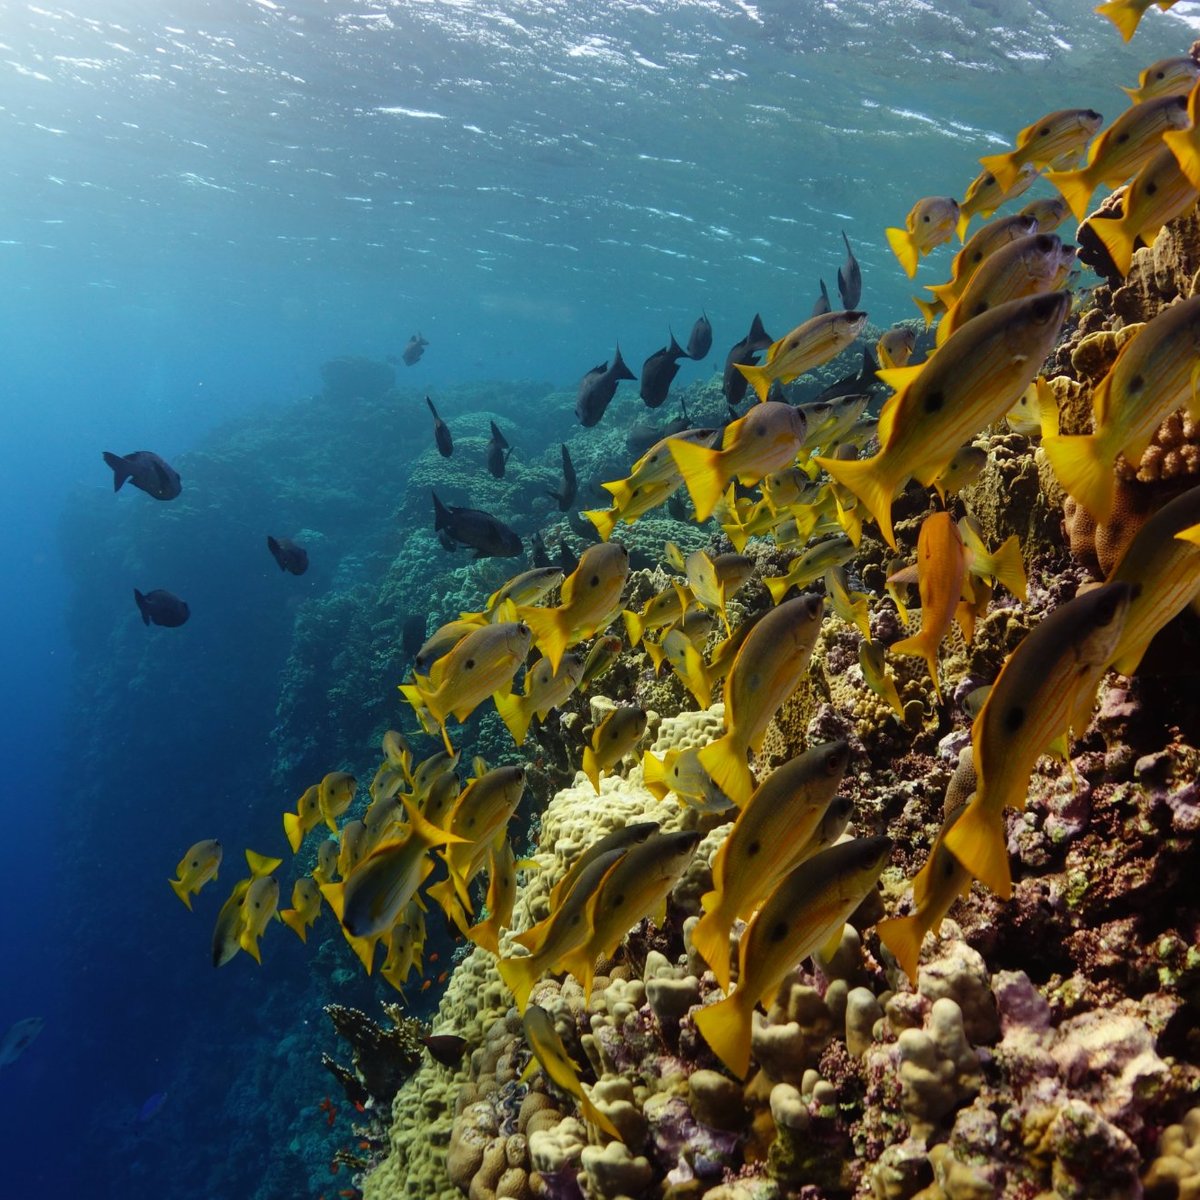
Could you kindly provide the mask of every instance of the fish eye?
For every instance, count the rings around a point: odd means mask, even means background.
[[[930,215],[927,213],[922,216],[922,221],[926,223],[930,223],[931,219]]]
[[[598,575],[592,575],[590,582],[590,587],[596,587],[600,584],[600,579]]]
[[[199,866],[199,860],[193,860],[190,865],[193,870]]]
[[[1038,136],[1043,137],[1048,136],[1050,129],[1047,125],[1038,130]]]

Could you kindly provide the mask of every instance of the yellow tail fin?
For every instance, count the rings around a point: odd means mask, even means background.
[[[689,935],[693,946],[712,970],[717,981],[724,991],[729,992],[731,979],[730,958],[730,924],[719,909],[720,895],[715,891],[704,894],[702,901],[705,911]]]
[[[978,799],[971,803],[951,828],[945,832],[944,846],[973,877],[1006,900],[1011,898],[1011,874],[1006,845],[1006,832],[1003,816],[994,816],[986,812]]]
[[[927,328],[931,326],[945,310],[945,304],[939,299],[928,301],[914,295],[913,301],[921,312]]]
[[[1115,479],[1112,462],[1105,457],[1098,437],[1094,435],[1074,436],[1043,436],[1043,446],[1059,481],[1067,492],[1101,524],[1106,524],[1111,518],[1114,503]]]
[[[286,909],[279,913],[281,920],[298,935],[302,942],[307,942],[307,929],[302,914],[297,909]]]
[[[1078,220],[1082,221],[1087,215],[1089,205],[1096,186],[1087,167],[1076,170],[1047,172],[1045,179],[1057,188]]]
[[[188,891],[184,884],[180,881],[175,879],[168,879],[169,883],[175,893],[188,909],[191,912],[192,906],[190,896]]]
[[[627,478],[622,480],[602,483],[601,487],[613,496],[613,507],[618,511],[628,506],[634,495],[634,489]]]
[[[520,617],[531,629],[534,642],[550,662],[552,672],[557,673],[563,655],[568,647],[571,631],[565,614],[559,609],[522,606],[519,610]]]
[[[938,703],[943,703],[938,680],[938,661],[937,646],[928,645],[922,628],[921,633],[898,642],[888,647],[890,654],[911,655],[923,658],[926,662],[930,673]],[[926,619],[923,614],[922,621]]]
[[[594,752],[590,746],[585,746],[583,752],[581,769],[591,782],[597,794],[600,794],[600,768]]]
[[[877,455],[872,458],[863,460],[827,459],[821,456],[815,459],[832,477],[856,495],[875,520],[884,538],[894,551],[897,547],[891,516],[892,504],[897,488],[895,483],[882,477],[877,465],[882,455]]]
[[[739,363],[734,366],[746,379],[754,390],[760,401],[766,401],[769,392],[771,381],[773,377],[764,367]]]
[[[671,440],[668,444],[692,499],[697,522],[701,523],[708,520],[720,500],[727,481],[721,469],[723,452],[680,440]]]
[[[714,1052],[739,1079],[744,1079],[749,1069],[751,1050],[753,1000],[748,1004],[741,998],[743,994],[739,988],[732,996],[704,1008],[694,1014],[694,1022],[707,1043]]]
[[[720,789],[740,808],[744,807],[754,790],[754,780],[747,763],[744,748],[732,739],[731,735],[727,734],[699,751],[698,757],[700,764]]]
[[[1144,10],[1126,0],[1109,0],[1096,7],[1093,11],[1108,18],[1117,28],[1125,42],[1129,42],[1135,33]]]
[[[667,782],[668,774],[666,762],[661,760],[647,749],[643,754],[642,762],[643,774],[643,785],[659,800],[665,800],[671,789]]]
[[[605,510],[586,510],[582,513],[595,527],[602,541],[607,541],[611,536],[619,517],[619,512],[615,508]]]
[[[979,159],[980,164],[984,171],[990,172],[995,178],[1002,191],[1007,192],[1017,181],[1019,169],[1015,163],[1016,151],[1010,151],[1005,153],[983,157]]]
[[[513,738],[515,745],[521,746],[526,738],[531,720],[531,712],[527,711],[523,698],[514,693],[497,693],[492,696],[498,713]]]
[[[887,919],[877,923],[876,930],[882,942],[898,961],[911,983],[915,986],[917,982],[919,955],[926,930],[915,914],[909,916]]]
[[[763,582],[770,592],[773,604],[777,607],[791,586],[788,577],[784,576],[763,578]]]
[[[629,638],[631,648],[636,647],[641,640],[644,632],[644,624],[640,615],[630,610],[622,610],[622,614]]]
[[[534,956],[520,956],[522,957],[499,958],[496,964],[502,979],[514,996],[519,1013],[524,1014],[533,988],[543,974]]]
[[[286,811],[283,815],[283,826],[293,853],[298,853],[304,837],[301,818],[296,814]]]
[[[1162,140],[1174,155],[1182,172],[1193,187],[1200,188],[1200,129],[1172,130],[1163,133]]]
[[[1013,533],[991,558],[989,565],[995,578],[1023,603],[1027,602],[1027,580],[1022,558],[1018,536]]]
[[[910,279],[915,276],[919,257],[916,245],[912,237],[907,230],[897,227],[888,227],[885,231],[890,247]]]
[[[1088,224],[1104,246],[1113,262],[1122,276],[1127,276],[1131,267],[1134,244],[1134,235],[1128,231],[1122,218],[1109,218],[1095,217]]]

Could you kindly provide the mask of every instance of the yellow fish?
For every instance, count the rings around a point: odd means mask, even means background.
[[[1003,188],[1009,186],[1015,181],[1022,166],[1028,163],[1038,167],[1051,166],[1076,162],[1104,121],[1102,115],[1092,109],[1068,109],[1052,112],[1021,130],[1016,137],[1016,149],[1001,154],[983,157],[979,160],[983,169],[992,173]]]
[[[561,660],[557,671],[553,670],[548,659],[543,656],[527,671],[523,694],[497,692],[493,698],[498,712],[511,734],[516,745],[521,746],[526,738],[533,716],[543,721],[551,710],[565,702],[578,686],[583,672],[583,663],[577,655],[568,652]]]
[[[1200,78],[1200,65],[1191,56],[1166,57],[1153,63],[1142,71],[1136,88],[1122,88],[1135,104],[1161,96],[1175,94],[1188,94]]]
[[[675,440],[698,444],[709,444],[717,433],[716,429],[691,429],[660,439],[633,464],[630,475],[624,480],[605,483],[600,485],[613,496],[614,508],[623,513],[634,500],[634,494],[638,488],[652,488],[669,483],[676,486],[682,480],[669,446],[670,441]]]
[[[1108,18],[1116,26],[1124,41],[1129,42],[1133,36],[1144,13],[1155,4],[1163,11],[1168,11],[1176,0],[1108,0],[1095,8],[1095,12]]]
[[[306,942],[308,928],[314,924],[320,912],[322,899],[318,884],[313,878],[301,877],[294,882],[290,908],[279,912],[280,919],[299,936],[302,942]]]
[[[646,601],[639,614],[627,609],[622,612],[631,647],[636,647],[647,630],[658,630],[674,623],[681,617],[693,600],[693,596],[686,588],[674,583]]]
[[[971,875],[1007,900],[1012,893],[1003,815],[1006,808],[1024,809],[1029,779],[1037,760],[1072,729],[1082,731],[1089,722],[1096,690],[1119,642],[1132,597],[1132,586],[1118,582],[1103,585],[1057,607],[1024,638],[1006,662],[972,726],[972,746],[977,788],[974,800],[944,838],[944,845]]]
[[[865,636],[859,647],[859,662],[865,682],[872,691],[886,701],[899,719],[904,720],[904,707],[897,689],[894,675],[887,666],[883,647]]]
[[[1125,111],[1092,145],[1086,165],[1077,170],[1048,172],[1046,179],[1063,195],[1077,219],[1082,220],[1086,217],[1092,194],[1101,183],[1114,187],[1122,184],[1145,165],[1161,146],[1162,135],[1169,130],[1184,130],[1188,124],[1188,102],[1185,96],[1169,95],[1142,102]]]
[[[477,627],[454,646],[452,650],[433,667],[426,684],[400,685],[400,690],[421,718],[426,712],[440,729],[448,752],[453,752],[444,723],[452,714],[458,722],[464,721],[482,701],[496,692],[506,689],[528,654],[531,640],[531,625],[524,622],[501,622]],[[528,608],[522,614],[558,611]],[[552,664],[556,670],[562,652],[552,657]]]
[[[1119,642],[1113,654],[1112,666],[1126,677],[1135,673],[1150,643],[1159,631],[1200,594],[1200,547],[1196,543],[1197,526],[1200,522],[1200,487],[1192,487],[1153,514],[1137,532],[1109,577],[1109,582],[1125,582],[1135,589]]]
[[[953,623],[966,573],[966,557],[961,533],[949,513],[941,511],[930,514],[921,525],[917,549],[918,587],[921,600],[921,628],[918,634],[894,644],[889,648],[892,654],[921,656],[928,666],[939,705],[942,701],[938,677],[938,649]]]
[[[1163,133],[1162,138],[1164,145],[1172,151],[1183,174],[1193,186],[1200,188],[1200,80],[1188,93],[1188,108],[1189,126],[1182,130],[1169,130]]]
[[[699,751],[700,763],[722,791],[741,807],[748,801],[755,787],[747,762],[747,751],[760,751],[767,727],[777,710],[799,686],[806,673],[812,650],[821,627],[824,600],[816,594],[806,594],[781,604],[762,617],[745,637],[726,679],[724,693],[724,736]]]
[[[223,853],[221,843],[215,839],[200,840],[191,846],[177,865],[175,878],[168,881],[178,898],[191,910],[191,894],[198,893],[209,880],[216,881]]]
[[[506,600],[517,606],[536,604],[563,581],[564,573],[559,567],[535,568],[512,577],[496,591],[490,595],[481,614],[462,614],[463,618],[482,617],[490,622],[507,619],[504,615]]]
[[[660,648],[647,643],[647,650],[657,650],[650,655],[655,664],[656,673],[664,658],[696,701],[699,708],[707,708],[710,702],[713,679],[700,653],[691,639],[680,628],[667,631]]]
[[[988,170],[981,171],[969,186],[960,207],[957,231],[960,241],[965,241],[965,234],[971,218],[977,215],[988,217],[1006,203],[1020,196],[1032,186],[1038,176],[1038,169],[1031,163],[1023,163],[1019,170],[1015,182],[1008,188],[1002,187],[994,175]]]
[[[1011,242],[993,252],[973,275],[959,298],[948,310],[938,326],[935,345],[942,346],[951,334],[968,321],[1003,302],[1058,289],[1065,284],[1076,259],[1075,246],[1064,246],[1057,234],[1037,233]]]
[[[726,603],[753,575],[754,561],[739,553],[723,554],[712,558],[702,550],[697,550],[686,558],[685,569],[689,586],[694,597],[704,606],[720,615],[729,633],[729,624],[726,612]]]
[[[606,872],[589,902],[585,913],[586,939],[560,958],[551,969],[569,972],[580,982],[585,994],[585,1002],[590,1001],[595,961],[610,956],[632,928],[647,916],[661,926],[665,918],[667,896],[689,865],[701,836],[696,830],[656,835],[626,851]]]
[[[601,772],[608,771],[636,745],[645,732],[647,721],[646,711],[636,706],[621,706],[611,711],[594,730],[589,745],[584,748],[581,768],[592,784],[596,792],[600,793],[599,781]]]
[[[293,853],[297,853],[304,839],[310,831],[322,822],[324,818],[321,810],[320,799],[320,784],[314,784],[306,789],[298,800],[296,813],[287,812],[283,813],[283,826]]]
[[[1114,465],[1118,452],[1135,468],[1164,418],[1185,404],[1193,420],[1200,420],[1200,392],[1196,391],[1200,370],[1200,295],[1165,308],[1122,346],[1110,370],[1093,393],[1093,434],[1082,436],[1044,436],[1043,445],[1061,485],[1102,525],[1111,521],[1115,488]]]
[[[929,254],[933,249],[951,239],[957,226],[960,211],[957,201],[949,197],[925,197],[916,203],[906,218],[906,228],[888,227],[885,231],[890,247],[910,279],[915,275],[920,256]]]
[[[816,544],[792,560],[784,576],[763,578],[763,582],[770,592],[773,603],[777,605],[792,588],[800,589],[824,575],[827,570],[845,563],[854,558],[856,553],[855,547],[849,538],[839,535]]]
[[[912,983],[916,986],[919,954],[926,933],[932,930],[936,934],[953,901],[960,896],[965,898],[971,889],[972,877],[944,845],[945,834],[965,811],[965,805],[957,805],[947,816],[924,865],[913,881],[913,902],[916,910],[910,915],[882,920],[875,928],[883,943],[893,954]]]
[[[766,401],[772,382],[786,384],[808,371],[831,360],[852,344],[866,325],[866,313],[851,310],[826,312],[810,318],[770,346],[762,365],[733,364],[754,389],[760,401]]]
[[[834,614],[847,624],[857,627],[865,639],[870,637],[869,614],[869,598],[862,593],[851,592],[843,566],[831,567],[824,575],[825,594]]]
[[[1065,200],[1059,195],[1053,195],[1032,201],[1021,209],[1018,215],[1033,218],[1037,223],[1037,228],[1029,232],[1054,232],[1070,214],[1070,209]]]
[[[669,749],[660,760],[650,749],[644,752],[642,762],[644,787],[662,801],[672,791],[682,803],[705,813],[723,811],[733,806],[732,802],[717,787],[700,764],[697,750],[692,747],[681,749]]]
[[[321,816],[332,833],[337,833],[337,819],[347,811],[354,798],[357,782],[354,776],[346,772],[328,772],[320,782],[318,799]]]
[[[760,1000],[769,1006],[782,982],[799,961],[834,943],[847,919],[874,886],[891,853],[892,841],[884,836],[845,841],[822,852],[785,875],[742,933],[738,949],[738,986],[731,995],[694,1013],[695,1024],[709,1046],[738,1078],[744,1078],[749,1070],[753,1013]]]
[[[317,857],[317,864],[313,872],[313,877],[316,882],[321,883],[332,882],[337,872],[340,845],[335,839],[326,839],[318,846]]]
[[[876,354],[881,365],[885,369],[899,368],[907,365],[916,346],[916,331],[909,326],[901,325],[894,325],[881,336],[876,344]]]
[[[1033,378],[1052,347],[1071,304],[1067,293],[1053,292],[1001,304],[962,326],[924,366],[883,373],[886,382],[899,388],[884,405],[879,422],[880,451],[871,459],[852,461],[818,458],[814,460],[861,500],[891,547],[896,548],[891,516],[892,500],[913,475],[926,487],[944,471],[959,449],[988,425],[1001,418]]]
[[[620,1142],[624,1140],[616,1126],[592,1102],[579,1079],[577,1068],[570,1058],[549,1014],[537,1005],[531,1005],[525,1011],[523,1022],[525,1036],[535,1059],[549,1079],[562,1090],[576,1098],[585,1121],[595,1126],[610,1138]]]
[[[460,795],[460,782],[458,776],[451,770],[436,777],[430,785],[420,806],[421,812],[430,823],[440,828],[445,827],[446,822]]]
[[[1057,399],[1043,376],[1039,376],[1018,398],[1004,420],[1013,431],[1030,438],[1056,434],[1058,430]]]
[[[629,571],[629,553],[622,545],[604,542],[585,549],[575,570],[562,584],[560,605],[552,608],[521,608],[519,614],[532,631],[533,639],[557,673],[564,652],[571,646],[606,628],[620,611],[622,594]]]
[[[982,540],[982,534],[972,516],[966,515],[958,521],[958,528],[964,545],[967,571],[975,577],[1001,583],[1018,599],[1024,604],[1027,600],[1027,581],[1017,535],[1010,535],[996,552],[988,551]]]
[[[481,618],[473,615],[467,618],[461,618],[444,624],[434,631],[421,647],[414,659],[414,672],[421,676],[427,676],[436,662],[447,654],[468,634],[479,628],[483,622]]]
[[[693,946],[710,966],[723,990],[730,990],[730,934],[736,919],[748,917],[767,897],[776,883],[809,855],[812,840],[841,783],[849,758],[849,745],[842,740],[811,748],[773,771],[763,780],[740,813],[712,861],[712,889],[700,898],[704,911],[690,935]]]
[[[395,730],[387,730],[383,736],[381,743],[381,747],[387,762],[390,766],[401,769],[411,782],[411,770],[413,758],[412,748],[403,734]]]
[[[719,450],[674,438],[668,440],[668,445],[691,496],[697,521],[702,522],[709,518],[726,488],[734,477],[745,486],[757,484],[762,478],[791,464],[803,444],[806,431],[803,416],[788,403],[766,401],[751,408],[746,415],[725,427]]]
[[[988,451],[982,447],[974,444],[968,444],[958,450],[944,471],[934,480],[932,485],[944,504],[947,496],[954,496],[977,481],[988,461]]]
[[[424,919],[419,899],[415,897],[410,902],[402,917],[393,927],[389,935],[386,957],[380,969],[380,975],[399,992],[417,964],[425,940]]]
[[[620,638],[614,635],[603,635],[594,641],[584,662],[578,690],[582,690],[605,673],[618,659],[623,649],[623,643]]]
[[[345,881],[373,847],[369,844],[372,840],[363,820],[354,819],[347,823],[341,832],[340,843],[337,865],[337,872]]]
[[[214,967],[219,967],[231,960],[242,946],[241,937],[246,921],[246,899],[252,885],[259,880],[267,878],[281,865],[283,860],[262,855],[247,849],[245,855],[251,875],[237,883],[220,910],[215,924],[212,942],[212,959]]]
[[[515,857],[507,837],[500,837],[490,850],[488,873],[489,877],[486,901],[487,916],[464,931],[466,936],[477,945],[498,956],[500,932],[510,926],[516,895],[517,880],[516,875],[517,867]]]

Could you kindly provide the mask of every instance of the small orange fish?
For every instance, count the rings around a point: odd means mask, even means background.
[[[329,1163],[329,1173],[332,1175],[336,1175],[340,1168],[340,1163],[335,1159]]]
[[[449,972],[447,971],[442,971],[437,978],[437,982],[441,984],[445,983],[448,978]]]
[[[366,1112],[366,1106],[360,1101],[354,1101],[354,1107],[357,1112],[361,1114]]]
[[[343,1200],[355,1200],[360,1194],[357,1189],[343,1189],[339,1191],[339,1197]]]
[[[333,1106],[332,1099],[326,1095],[319,1104],[318,1107],[321,1111],[329,1111]]]
[[[331,1105],[327,1112],[327,1126],[332,1127],[336,1116],[336,1108]]]
[[[422,983],[420,990],[423,992],[428,990],[432,985],[432,981],[426,978]]]
[[[437,952],[433,952],[429,957],[430,963],[439,961],[439,956]]]
[[[361,1151],[365,1151],[370,1149],[370,1141],[363,1140],[358,1143],[358,1149]]]

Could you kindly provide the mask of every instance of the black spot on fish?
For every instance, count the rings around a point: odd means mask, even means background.
[[[1128,381],[1127,388],[1128,392],[1136,392],[1141,390],[1145,383],[1145,378],[1139,374],[1134,376]]]
[[[1146,185],[1146,194],[1151,196],[1156,194],[1158,187],[1156,183],[1151,182]]]
[[[987,173],[984,177],[983,182],[984,186],[992,186],[996,181],[994,175]]]
[[[1016,706],[1009,709],[1005,714],[1003,722],[1003,726],[1006,732],[1011,733],[1017,732],[1025,722],[1026,716],[1025,710],[1021,706]]]
[[[1119,134],[1115,140],[1116,144],[1121,145],[1128,141],[1129,137],[1128,131]]]
[[[758,854],[761,849],[761,842],[758,840],[753,840],[746,848],[746,852],[748,856],[754,856]]]
[[[599,586],[600,581],[600,577],[597,575],[593,575],[589,582],[589,586],[593,588]]]
[[[779,920],[768,930],[767,939],[770,942],[777,943],[783,941],[788,935],[790,928],[790,924],[784,920]]]
[[[1049,126],[1046,126],[1039,129],[1038,134],[1039,137],[1045,137],[1049,135],[1051,131]]]
[[[1140,597],[1143,591],[1143,582],[1138,582],[1131,585],[1131,600],[1135,600]]]
[[[931,219],[930,215],[927,213],[922,216],[922,221],[926,223],[930,223]]]
[[[940,391],[933,391],[926,396],[924,403],[924,410],[928,413],[932,413],[940,411],[943,407],[945,402],[945,395]]]
[[[468,659],[465,664],[465,670],[473,670],[475,666],[475,659]]]
[[[193,870],[200,865],[198,860],[193,860],[190,865]]]
[[[620,907],[624,902],[625,898],[625,894],[619,894],[614,897],[612,903],[614,907]]]
[[[957,860],[949,853],[941,854],[940,873],[943,880],[949,880],[953,875],[957,867]]]

